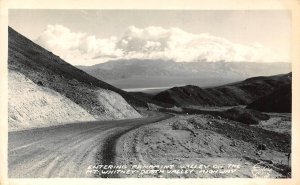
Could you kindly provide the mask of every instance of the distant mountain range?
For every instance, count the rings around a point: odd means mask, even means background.
[[[291,71],[290,63],[267,63],[245,62],[226,62],[222,61],[218,62],[207,62],[203,61],[197,62],[176,62],[168,60],[149,60],[133,59],[127,60],[116,60],[91,66],[76,66],[79,68],[97,78],[120,88],[134,88],[157,87],[165,87],[176,86],[193,85],[205,87],[221,85],[237,81],[243,80],[250,77],[261,76],[267,76],[287,73]]]
[[[243,105],[247,105],[263,97],[268,96],[270,97],[261,100],[261,103],[258,102],[251,106],[256,109],[259,109],[260,104],[264,104],[264,102],[271,106],[277,101],[277,98],[282,98],[279,96],[284,95],[284,100],[291,101],[291,93],[290,88],[291,84],[292,74],[288,72],[288,74],[269,76],[254,77],[238,82],[220,86],[216,87],[206,88],[201,88],[197,86],[187,85],[189,86],[176,87],[163,91],[152,97],[154,100],[182,107],[187,107],[191,105],[202,106],[228,106]],[[276,92],[279,89],[281,91]],[[264,110],[268,110],[266,107]],[[276,93],[272,95],[275,91]]]

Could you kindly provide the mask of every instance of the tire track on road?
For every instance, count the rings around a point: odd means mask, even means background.
[[[116,150],[116,146],[118,141],[121,136],[133,130],[143,126],[149,124],[155,123],[169,118],[173,116],[174,115],[162,113],[159,117],[151,118],[146,120],[142,120],[145,122],[132,127],[126,129],[113,135],[105,140],[105,142],[102,149],[100,147],[99,151],[96,156],[96,165],[115,165]],[[95,174],[94,176],[96,177],[107,178],[118,178],[118,174]]]

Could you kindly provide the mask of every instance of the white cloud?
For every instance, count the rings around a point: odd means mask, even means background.
[[[77,65],[91,65],[113,59],[119,58],[164,59],[171,59],[178,62],[185,61],[185,62],[205,60],[212,62],[223,60],[226,61],[250,61],[263,62],[286,61],[288,57],[281,54],[273,49],[265,47],[259,43],[255,43],[250,45],[243,45],[231,42],[223,38],[213,36],[207,33],[195,34],[189,33],[177,28],[165,29],[161,27],[156,27],[152,26],[141,29],[134,26],[129,27],[120,38],[115,37],[105,38],[98,38],[95,36],[80,32],[76,33],[61,25],[48,25],[45,31],[40,35],[36,41],[38,44],[50,50],[72,64]]]

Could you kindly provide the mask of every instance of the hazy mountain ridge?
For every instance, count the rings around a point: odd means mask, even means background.
[[[179,86],[177,85],[195,85],[203,87],[219,85],[242,80],[250,77],[259,76],[266,76],[286,73],[290,72],[291,68],[289,63],[267,63],[245,62],[226,62],[222,61],[218,62],[208,62],[204,61],[194,62],[176,62],[169,60],[149,60],[133,59],[127,60],[116,60],[91,66],[77,66],[96,78],[107,81],[121,88],[150,87]]]
[[[155,100],[160,101],[178,106],[200,105],[201,106],[226,106],[243,105],[247,105],[258,99],[271,93],[278,88],[286,85],[291,84],[291,73],[288,74],[271,76],[267,77],[260,77],[250,78],[243,81],[225,85],[216,87],[208,88],[201,88],[197,86],[191,86],[191,85],[180,87],[175,87],[159,93],[152,98]]]

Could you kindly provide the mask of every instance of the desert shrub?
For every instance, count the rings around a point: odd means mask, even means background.
[[[172,128],[174,130],[190,130],[194,129],[194,126],[191,124],[186,120],[179,120],[174,122],[173,121]]]
[[[239,107],[234,107],[234,108],[224,111],[221,113],[222,117],[232,120],[244,123],[249,125],[254,124],[260,124],[258,123],[262,120],[268,120],[270,117],[266,114],[254,110],[246,109]]]
[[[259,124],[259,122],[260,120],[254,116],[248,113],[242,113],[242,114],[238,116],[237,121],[250,125],[255,124]]]

